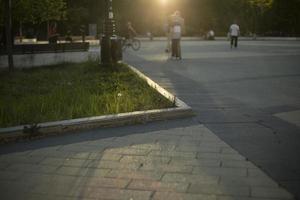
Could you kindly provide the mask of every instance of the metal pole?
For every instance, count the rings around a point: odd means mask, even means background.
[[[6,4],[5,9],[7,14],[6,14],[5,18],[6,36],[6,51],[7,49],[8,60],[9,70],[12,71],[14,70],[13,57],[13,48],[12,25],[12,21],[11,4],[11,0],[6,0],[5,3]]]
[[[104,14],[105,12],[104,19],[103,30],[103,34],[101,42],[101,63],[104,64],[111,64],[112,62],[111,42],[111,39],[114,35],[115,37],[115,24],[113,11],[112,4],[112,0],[104,0]]]

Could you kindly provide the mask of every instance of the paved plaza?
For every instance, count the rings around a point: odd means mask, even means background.
[[[182,119],[115,128],[106,128],[32,141],[26,141],[14,144],[0,146],[0,189],[1,199],[51,199],[55,200],[78,199],[170,200],[276,200],[300,199],[300,129],[299,125],[300,95],[300,42],[273,42],[243,41],[238,49],[230,49],[227,41],[184,41],[182,45],[184,59],[180,61],[170,60],[164,52],[165,42],[142,42],[142,48],[139,52],[127,51],[124,56],[125,61],[133,65],[192,107],[196,115],[192,118]]]

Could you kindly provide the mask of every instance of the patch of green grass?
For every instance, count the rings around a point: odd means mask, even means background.
[[[12,73],[5,71],[0,72],[0,127],[5,127],[28,124],[34,124],[44,122],[95,116],[128,112],[173,107],[172,103],[147,85],[145,81],[141,79],[127,67],[121,64],[117,64],[112,66],[100,66],[95,62],[90,62],[75,64],[67,63],[59,65],[40,68],[17,70]]]

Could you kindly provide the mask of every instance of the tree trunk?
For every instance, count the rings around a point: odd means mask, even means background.
[[[50,36],[50,23],[48,19],[47,24],[47,40],[49,40]]]
[[[21,20],[19,26],[19,31],[20,43],[22,43],[23,35],[23,28]]]

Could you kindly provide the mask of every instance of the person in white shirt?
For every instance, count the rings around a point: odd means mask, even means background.
[[[240,34],[240,28],[235,21],[230,27],[229,32],[231,39],[231,49],[233,46],[233,44],[236,49],[238,45],[238,38]]]
[[[172,45],[171,43],[172,49],[172,58],[174,57],[178,59],[182,59],[181,52],[181,47],[180,42],[184,27],[184,20],[181,16],[179,11],[176,11],[171,17],[171,23],[170,21],[171,27],[171,35]]]

